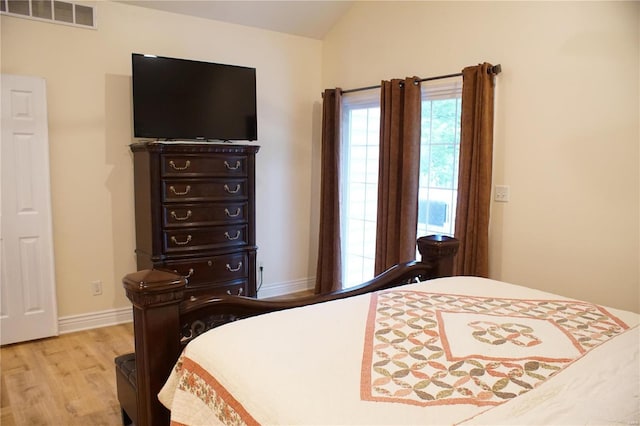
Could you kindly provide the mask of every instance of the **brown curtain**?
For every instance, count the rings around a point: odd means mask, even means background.
[[[417,76],[403,80],[397,79],[381,82],[381,114],[378,198],[375,271],[376,275],[397,263],[415,259],[417,224],[421,121],[421,101],[420,82]]]
[[[485,63],[477,66],[466,67],[463,71],[461,126],[461,139],[458,182],[458,197],[456,214],[455,235],[460,241],[460,246],[455,263],[455,274],[488,277],[488,241],[489,215],[492,177],[494,97],[494,74],[487,71],[491,69],[491,64]]]
[[[321,169],[320,218],[318,257],[315,292],[319,294],[325,293],[342,288],[341,271],[340,202],[339,190],[340,172],[341,111],[341,89],[326,89],[323,94],[322,130]]]

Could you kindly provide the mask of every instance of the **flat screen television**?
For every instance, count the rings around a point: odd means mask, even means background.
[[[257,140],[256,86],[256,72],[254,68],[140,54],[134,53],[132,57],[132,73],[134,138],[152,138],[161,140],[248,141]]]

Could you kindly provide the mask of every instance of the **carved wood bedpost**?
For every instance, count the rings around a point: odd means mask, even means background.
[[[418,248],[422,258],[422,262],[433,266],[433,271],[426,279],[452,276],[454,267],[454,258],[458,250],[459,245],[459,241],[454,238],[442,235],[432,235],[418,238],[417,242]]]
[[[180,332],[179,305],[183,298],[183,294],[186,283],[183,277],[166,271],[156,270],[144,270],[126,275],[122,280],[127,296],[133,304],[135,343],[137,390],[137,414],[139,426],[169,424],[169,411],[157,400],[157,395],[167,378],[180,353]],[[159,375],[158,372],[167,372],[166,376]]]

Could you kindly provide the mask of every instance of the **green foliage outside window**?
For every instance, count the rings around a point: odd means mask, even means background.
[[[430,115],[422,113],[421,150],[421,175],[429,176],[428,186],[436,188],[457,188],[457,174],[454,168],[459,150],[459,133],[460,123],[459,119],[460,99],[444,99],[442,100],[431,100],[423,101],[422,105],[423,111],[431,111]]]

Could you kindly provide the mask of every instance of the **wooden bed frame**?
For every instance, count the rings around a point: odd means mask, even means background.
[[[132,421],[139,426],[169,424],[169,411],[157,400],[157,395],[169,375],[183,348],[189,341],[205,331],[228,322],[260,314],[338,299],[399,286],[417,279],[424,280],[452,275],[454,258],[459,244],[455,238],[434,235],[419,238],[417,242],[421,260],[396,265],[373,279],[356,287],[325,294],[287,300],[262,300],[236,296],[203,297],[184,299],[185,278],[172,272],[160,270],[145,270],[132,273],[124,277],[123,286],[133,306],[135,353],[116,358],[117,390],[125,425]]]

